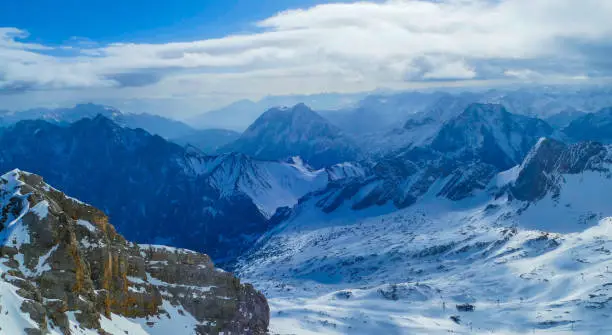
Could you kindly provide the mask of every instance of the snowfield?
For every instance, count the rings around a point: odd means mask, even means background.
[[[398,211],[381,207],[356,212],[343,207],[327,215],[314,206],[316,199],[298,206],[293,217],[263,237],[253,252],[238,263],[238,275],[264,291],[272,307],[271,330],[273,334],[538,334],[612,334],[612,208],[607,202],[612,192],[612,180],[602,173],[588,172],[576,175],[566,175],[561,193],[558,197],[550,196],[530,204],[502,197],[492,201],[491,193],[516,178],[517,172],[516,168],[502,173],[492,180],[489,189],[459,202],[436,198],[433,190],[421,201],[412,207]],[[458,311],[458,305],[473,306],[474,312]]]

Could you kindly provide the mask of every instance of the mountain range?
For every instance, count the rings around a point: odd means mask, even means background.
[[[27,120],[42,120],[59,125],[67,125],[85,118],[93,118],[99,115],[103,116],[124,127],[135,129],[143,129],[152,134],[157,135],[182,145],[191,145],[204,152],[213,153],[219,148],[233,141],[238,137],[238,133],[220,129],[196,129],[182,122],[153,114],[141,113],[124,113],[113,107],[90,103],[74,105],[74,107],[53,109],[41,108],[16,112],[6,111],[0,112],[0,126],[5,127],[13,125],[20,121]]]
[[[92,119],[86,118],[66,126],[59,125],[40,120],[22,121],[0,132],[0,143],[5,149],[0,152],[0,170],[16,166],[43,176],[52,184],[88,203],[94,204],[108,214],[115,225],[127,238],[140,242],[171,244],[209,253],[217,260],[234,257],[254,239],[268,228],[267,220],[281,207],[293,206],[303,195],[325,186],[330,179],[342,179],[344,174],[359,173],[359,168],[347,169],[345,164],[341,170],[333,167],[315,171],[303,165],[301,161],[289,162],[258,161],[238,152],[211,156],[178,145],[139,129],[123,128],[101,114]]]
[[[304,103],[317,110],[336,110],[353,104],[365,97],[367,93],[344,94],[334,93],[321,93],[323,94],[303,95],[268,96],[256,101],[249,100],[245,99],[234,102],[224,107],[191,117],[184,121],[197,129],[208,129],[212,128],[232,130],[233,131],[242,132],[248,128],[264,111],[281,106],[292,106],[300,103]]]
[[[579,86],[559,85],[557,86],[534,86],[517,88],[513,87],[482,90],[475,89],[470,91],[449,89],[433,91],[412,91],[404,92],[382,91],[354,94],[333,94],[282,96],[270,96],[255,102],[248,100],[241,100],[222,108],[187,119],[186,123],[196,128],[219,128],[242,132],[268,109],[281,106],[291,106],[304,102],[333,124],[349,134],[355,134],[360,138],[371,133],[366,140],[360,142],[361,148],[368,145],[383,133],[398,132],[406,122],[440,124],[461,112],[471,103],[490,103],[503,105],[510,113],[545,119],[555,126],[564,127],[575,118],[584,113],[591,113],[612,105],[611,91],[607,86]],[[374,150],[378,147],[374,143],[369,150]],[[408,133],[402,137],[409,137]]]
[[[384,157],[366,174],[330,184],[325,190],[312,193],[304,198],[273,228],[260,237],[253,248],[241,256],[236,266],[238,275],[254,282],[268,296],[272,309],[272,330],[281,333],[301,328],[304,332],[365,334],[378,333],[529,333],[605,333],[612,330],[605,320],[609,318],[612,298],[610,287],[612,209],[607,201],[611,194],[612,147],[596,142],[566,143],[550,138],[552,128],[540,119],[511,114],[499,105],[475,104],[445,124],[429,144]]]
[[[606,99],[596,94],[593,106],[574,96],[554,102],[558,93],[548,91],[542,96],[524,91],[501,94],[491,91],[477,93],[405,95],[405,101],[422,101],[412,106],[392,102],[406,112],[396,129],[388,129],[391,123],[372,124],[373,131],[361,134],[301,104],[286,108],[271,108],[258,117],[235,141],[221,146],[214,155],[120,123],[113,112],[68,122],[25,120],[7,124],[0,132],[0,170],[23,169],[43,176],[48,183],[81,200],[64,197],[50,213],[71,212],[63,203],[78,204],[97,214],[106,213],[119,232],[134,242],[117,247],[136,257],[136,243],[166,244],[205,253],[263,291],[270,305],[270,332],[282,333],[504,333],[553,332],[604,333],[612,331],[608,322],[612,300],[610,264],[612,211],[607,201],[611,194],[612,154],[606,130],[612,119],[609,108],[590,109]],[[17,184],[23,183],[54,208],[56,190],[28,173],[14,171],[5,176],[4,212],[13,220]],[[246,327],[260,331],[267,327],[266,308],[257,294],[245,285],[247,303],[257,317]],[[20,247],[8,263],[27,265],[21,276],[40,281],[38,267]],[[158,256],[143,256],[145,271],[138,275],[146,291],[159,284],[152,278]],[[189,310],[190,299],[178,302],[197,320],[190,327],[204,326],[199,309]],[[186,256],[192,252],[144,245],[138,248],[167,250]],[[104,328],[102,316],[85,328]],[[236,331],[224,318],[214,324]],[[67,221],[69,227],[80,222],[77,215]],[[550,116],[563,113],[555,123],[549,125]],[[55,244],[48,244],[37,253],[45,254]],[[93,292],[100,287],[92,274]],[[541,106],[545,111],[538,115],[533,106]],[[371,104],[385,103],[377,96]],[[243,301],[239,293],[232,301]],[[6,247],[13,235],[3,240]],[[86,258],[93,265],[99,259]],[[168,262],[166,253],[159,261]],[[203,285],[174,282],[178,285]]]

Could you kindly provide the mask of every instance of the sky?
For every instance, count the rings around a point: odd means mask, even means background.
[[[126,111],[149,112],[180,118],[204,112],[240,99],[257,99],[269,95],[363,92],[378,89],[404,89],[445,86],[493,86],[502,83],[581,83],[606,82],[612,71],[612,27],[612,0],[389,0],[385,1],[251,0],[184,0],[178,1],[144,0],[57,0],[5,0],[0,3],[0,109],[19,110],[28,108],[65,106],[88,101],[113,105]]]

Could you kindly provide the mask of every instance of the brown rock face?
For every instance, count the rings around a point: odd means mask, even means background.
[[[69,197],[45,184],[40,176],[14,171],[0,178],[0,199],[3,205],[0,220],[0,278],[18,289],[17,294],[24,299],[21,310],[39,325],[39,331],[45,333],[51,327],[70,334],[69,315],[73,315],[80,326],[104,333],[101,317],[110,318],[116,315],[135,320],[146,331],[148,326],[154,328],[160,320],[168,321],[172,314],[168,309],[172,309],[183,315],[189,314],[195,319],[191,329],[184,329],[184,324],[177,324],[177,334],[219,334],[266,334],[269,321],[269,307],[264,296],[248,284],[243,284],[232,274],[216,269],[208,256],[187,250],[158,246],[139,245],[127,241],[109,224],[107,216],[99,210]]]

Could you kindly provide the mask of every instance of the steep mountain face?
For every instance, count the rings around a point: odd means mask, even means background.
[[[433,149],[446,153],[453,152],[462,155],[477,157],[484,162],[495,166],[501,169],[507,169],[521,162],[525,155],[540,137],[549,136],[553,131],[551,127],[542,120],[508,113],[502,105],[486,104],[473,104],[457,117],[446,123],[431,143]]]
[[[235,141],[240,137],[240,133],[234,131],[222,129],[204,129],[200,130],[195,130],[176,137],[170,138],[171,141],[181,145],[188,146],[186,145],[192,146],[205,153],[211,154],[215,153],[225,146]]]
[[[265,297],[248,284],[244,284],[231,274],[215,268],[209,257],[192,251],[161,246],[140,245],[129,242],[116,232],[103,212],[66,195],[45,183],[41,177],[14,169],[0,178],[0,205],[3,212],[0,223],[0,333],[10,334],[166,334],[171,330],[175,333],[219,334],[223,333],[266,334],[269,321],[269,309]]]
[[[542,139],[534,147],[521,165],[517,167],[516,179],[511,186],[511,193],[516,199],[524,201],[536,201],[548,195],[559,197],[563,182],[563,175],[575,175],[584,173],[588,171],[607,171],[612,162],[609,148],[600,143],[594,142],[582,142],[568,145],[551,139]]]
[[[567,136],[576,141],[599,141],[605,143],[612,143],[612,107],[605,108],[595,113],[586,114],[572,121],[563,131]]]
[[[431,334],[462,333],[489,333],[522,334],[530,332],[561,333],[578,333],[611,332],[612,328],[608,322],[612,299],[611,281],[612,211],[608,200],[612,194],[612,147],[592,142],[566,144],[550,139],[540,139],[520,164],[508,170],[482,177],[462,172],[459,179],[469,183],[485,183],[469,195],[456,199],[438,194],[455,176],[433,182],[427,194],[410,206],[399,210],[389,204],[355,210],[352,202],[346,201],[327,213],[319,204],[329,193],[314,194],[304,200],[279,224],[260,239],[254,248],[242,257],[237,267],[240,277],[255,280],[269,298],[273,317],[271,325],[272,332],[284,333],[296,328],[321,334],[424,333]],[[387,170],[397,176],[414,174],[420,167],[387,163]],[[360,195],[366,188],[359,188],[354,194]],[[334,192],[347,192],[349,187]]]
[[[230,152],[240,152],[264,160],[283,160],[295,156],[299,156],[308,164],[316,168],[324,167],[343,162],[356,160],[361,154],[352,139],[347,136],[338,128],[332,125],[326,120],[302,103],[290,108],[274,108],[267,111],[254,122],[241,136],[238,140],[222,150]]]
[[[417,148],[395,155],[390,155],[380,160],[369,169],[370,173],[365,175],[345,180],[340,183],[330,183],[326,189],[314,193],[310,196],[317,198],[316,206],[326,213],[331,213],[342,207],[347,207],[357,211],[372,208],[402,209],[414,205],[419,199],[430,196],[459,200],[470,196],[476,191],[485,188],[489,179],[499,171],[495,166],[478,160],[460,160],[428,148]]]
[[[105,211],[119,230],[127,237],[138,242],[171,244],[209,253],[219,261],[230,259],[237,255],[268,227],[267,221],[279,207],[293,206],[301,196],[315,189],[325,187],[330,177],[326,171],[314,172],[299,164],[254,161],[242,154],[230,154],[218,156],[204,156],[141,130],[126,129],[101,116],[91,119],[84,119],[67,126],[60,126],[41,121],[23,121],[0,132],[0,169],[8,170],[17,167],[45,176],[49,182],[87,202],[95,205]]]

